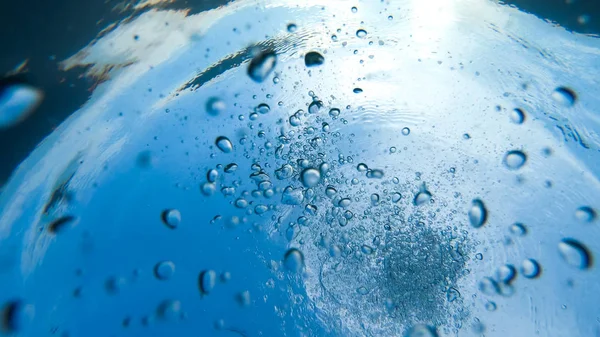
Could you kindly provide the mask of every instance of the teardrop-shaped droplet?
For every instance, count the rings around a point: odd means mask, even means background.
[[[325,59],[320,53],[313,51],[309,52],[305,55],[305,65],[308,67],[312,67],[321,65],[324,63]]]
[[[527,157],[522,151],[516,150],[511,151],[507,152],[504,158],[504,163],[506,167],[512,170],[517,170],[519,169],[526,163]]]
[[[485,224],[487,220],[488,213],[486,208],[483,202],[479,199],[475,199],[472,201],[472,205],[468,213],[470,224],[475,228],[479,228]]]
[[[226,137],[222,136],[220,136],[216,138],[215,144],[222,152],[226,153],[230,153],[233,149],[233,145],[230,140]]]
[[[593,221],[595,220],[597,216],[596,211],[592,208],[588,206],[583,206],[578,208],[575,212],[575,216],[580,222],[584,222],[588,223]]]
[[[154,274],[157,279],[162,280],[166,280],[170,279],[173,275],[175,271],[175,265],[173,262],[169,261],[164,261],[156,264],[154,268]]]
[[[572,89],[565,87],[557,87],[552,94],[552,98],[558,103],[566,107],[571,107],[576,103],[577,99],[577,95]]]
[[[304,266],[304,257],[301,251],[295,248],[291,248],[285,253],[283,262],[286,269],[291,270],[289,271],[297,272],[301,271]]]
[[[533,259],[526,259],[522,262],[521,267],[521,273],[525,278],[534,279],[532,278],[537,278],[541,273],[541,267],[537,261]]]
[[[226,105],[224,101],[217,97],[211,97],[207,100],[206,105],[206,110],[208,114],[215,116],[224,113],[226,109]]]
[[[217,277],[217,273],[215,271],[211,270],[204,270],[206,271],[202,271],[199,275],[198,282],[199,290],[202,295],[206,295],[210,293],[214,288],[216,284]]]
[[[271,73],[275,67],[277,62],[277,58],[275,52],[269,51],[262,51],[252,59],[248,67],[248,74],[251,79],[259,83],[264,81]]]
[[[581,243],[576,240],[569,238],[565,238],[558,244],[558,248],[561,256],[566,263],[570,265],[579,269],[587,269],[591,267],[592,263],[592,256],[588,249]]]
[[[169,228],[174,229],[178,227],[181,221],[181,214],[178,210],[174,209],[169,209],[162,212],[161,216],[163,223],[169,227]]]

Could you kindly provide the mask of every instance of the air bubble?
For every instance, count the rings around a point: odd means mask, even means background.
[[[510,233],[516,236],[520,236],[518,237],[524,236],[526,235],[528,231],[525,225],[521,223],[515,223],[510,226]]]
[[[232,163],[225,166],[224,171],[226,173],[232,173],[236,171],[238,167],[238,165],[234,163]]]
[[[154,268],[154,274],[157,279],[162,280],[166,280],[170,279],[173,275],[175,271],[175,265],[173,262],[169,261],[164,261],[156,264]]]
[[[320,174],[319,170],[313,168],[309,168],[302,171],[301,176],[301,180],[304,186],[309,188],[314,186],[318,184],[321,178],[321,174]]]
[[[534,279],[532,278],[537,278],[541,273],[541,268],[539,264],[536,260],[532,259],[526,259],[522,262],[521,267],[521,273],[525,278]]]
[[[296,32],[297,30],[297,25],[293,23],[291,23],[287,25],[287,31],[291,33]]]
[[[592,263],[592,255],[585,246],[576,240],[568,238],[564,238],[558,245],[559,252],[562,258],[565,262],[573,267],[580,269],[587,269],[591,267]]]
[[[311,114],[315,114],[318,113],[323,106],[323,102],[321,101],[316,100],[312,102],[311,102],[308,108],[308,112]]]
[[[228,153],[232,152],[233,148],[233,144],[231,142],[228,138],[223,136],[219,136],[215,141],[216,146],[224,153]]]
[[[411,131],[408,127],[404,127],[401,131],[401,132],[404,136],[408,136],[409,135]]]
[[[204,270],[206,271],[202,271],[199,275],[198,282],[199,289],[201,294],[203,295],[207,295],[211,292],[212,292],[216,284],[217,274],[215,271],[211,270]]]
[[[173,209],[167,209],[169,210],[164,210],[161,215],[162,220],[164,224],[168,226],[169,228],[174,229],[178,227],[181,221],[181,214],[179,210]]]
[[[592,208],[588,206],[583,206],[578,208],[575,212],[575,216],[578,221],[587,223],[591,222],[595,220],[597,216],[596,211]]]
[[[566,107],[571,107],[576,103],[577,99],[577,95],[572,89],[565,87],[557,87],[552,94],[552,98],[558,103]]]
[[[420,190],[415,196],[413,200],[413,204],[417,206],[420,206],[430,201],[432,197],[432,195],[427,189],[425,184],[422,184]]]
[[[270,111],[270,107],[269,105],[265,103],[261,103],[256,107],[255,111],[261,114],[266,114]]]
[[[512,170],[517,170],[519,169],[526,163],[527,157],[523,152],[516,150],[511,151],[507,152],[504,158],[504,163],[506,167]]]
[[[510,118],[513,123],[518,124],[522,124],[525,120],[525,115],[526,117],[524,110],[520,108],[517,108],[513,109],[510,115]]]
[[[471,225],[475,228],[480,228],[486,223],[488,214],[487,210],[483,202],[479,199],[475,199],[472,201],[472,205],[468,213],[469,220]]]
[[[304,266],[304,257],[301,251],[295,248],[291,248],[285,253],[283,263],[286,269],[293,272],[300,272]]]

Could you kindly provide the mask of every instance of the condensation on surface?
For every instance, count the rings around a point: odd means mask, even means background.
[[[596,211],[600,188],[598,180],[598,82],[596,71],[600,43],[597,38],[572,33],[510,7],[484,0],[409,0],[365,4],[344,2],[238,1],[204,13],[153,9],[125,21],[62,63],[65,69],[86,65],[89,75],[102,81],[87,104],[58,128],[23,162],[0,196],[0,262],[6,330],[25,336],[43,336],[49,332],[72,336],[223,335],[262,336],[595,336],[599,331],[597,268],[593,256],[599,249]]]

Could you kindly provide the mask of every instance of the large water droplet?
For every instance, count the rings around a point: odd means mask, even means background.
[[[304,265],[304,257],[301,251],[295,248],[291,248],[285,253],[283,262],[285,267],[290,271],[297,272],[301,271]]]
[[[414,326],[409,329],[406,335],[406,337],[438,337],[438,335],[435,328],[427,325],[421,324],[419,324]]]
[[[559,252],[564,261],[570,265],[579,269],[587,269],[591,267],[592,263],[592,255],[584,245],[577,241],[573,239],[569,238],[564,238],[558,245]]]
[[[175,265],[173,262],[169,261],[164,261],[156,264],[154,268],[154,274],[157,279],[162,280],[166,280],[170,279],[173,275],[175,271]]]
[[[163,223],[169,227],[169,228],[174,229],[179,226],[179,225],[181,221],[181,215],[179,211],[175,209],[169,209],[162,212],[161,216]]]
[[[25,303],[19,300],[6,303],[3,309],[2,314],[2,327],[5,332],[12,333],[16,333],[26,328],[31,322],[35,314],[35,309],[33,305]]]
[[[226,108],[226,105],[224,101],[217,97],[212,97],[207,100],[206,105],[206,110],[208,114],[215,116],[225,112]]]
[[[212,169],[207,172],[207,181],[212,183],[216,182],[217,179],[219,174],[217,170],[216,169]]]
[[[555,89],[553,93],[552,94],[552,98],[558,103],[566,107],[571,107],[576,103],[577,99],[577,95],[572,89],[565,87],[558,87],[560,88]]]
[[[401,132],[403,132],[401,133],[405,136],[409,135],[411,131],[410,130],[408,127],[404,127]]]
[[[233,149],[233,145],[230,140],[226,137],[222,136],[218,136],[215,142],[215,143],[218,148],[223,152],[226,153],[230,153]]]
[[[358,31],[357,29],[356,35],[357,37],[362,38],[366,37],[367,33],[367,31],[363,29],[359,29]]]
[[[471,225],[475,228],[479,228],[484,225],[487,220],[487,210],[483,202],[479,199],[475,199],[472,201],[472,205],[468,213],[469,220]]]
[[[202,295],[206,295],[210,293],[214,288],[216,284],[217,277],[217,273],[215,271],[211,270],[204,270],[206,271],[202,271],[199,275],[198,282],[199,290]]]
[[[275,67],[277,62],[277,58],[275,52],[269,51],[262,51],[251,60],[248,67],[248,74],[251,79],[259,83],[264,81],[271,73]]]
[[[304,186],[309,188],[313,187],[319,183],[321,176],[319,170],[313,168],[309,168],[304,170],[303,170],[301,174],[301,180]]]
[[[420,190],[415,196],[413,200],[414,205],[419,206],[424,204],[430,200],[431,200],[432,195],[427,189],[425,184],[423,183],[420,189]]]
[[[514,108],[516,109],[513,109],[510,115],[510,118],[513,123],[518,124],[522,124],[525,120],[525,115],[526,117],[524,110],[523,110],[519,108]]]
[[[514,170],[520,169],[526,162],[527,157],[526,157],[525,153],[522,152],[518,150],[515,150],[507,152],[504,158],[504,163],[509,169]]]
[[[323,106],[323,102],[321,101],[316,100],[312,102],[311,102],[308,108],[308,112],[311,114],[315,114],[318,113]]]
[[[539,264],[536,260],[532,259],[526,259],[522,262],[521,267],[521,274],[526,278],[531,278],[529,279],[537,278],[541,273],[541,268]]]
[[[270,107],[269,105],[265,103],[261,103],[256,107],[255,111],[261,114],[266,114],[270,111]]]
[[[582,206],[575,211],[575,216],[579,221],[588,223],[594,221],[597,215],[595,210],[592,208],[588,206]]]
[[[313,51],[309,52],[305,55],[305,64],[307,67],[311,67],[318,66],[323,64],[325,59],[324,58],[320,53]]]
[[[511,234],[518,236],[525,236],[527,233],[527,229],[525,225],[521,223],[515,223],[511,225],[509,231],[510,229]]]

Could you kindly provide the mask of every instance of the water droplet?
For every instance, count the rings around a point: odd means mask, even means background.
[[[508,168],[512,170],[517,170],[519,169],[526,163],[527,157],[523,152],[516,150],[511,151],[507,152],[504,158],[504,163],[507,167]]]
[[[487,220],[488,213],[486,208],[483,202],[479,199],[475,199],[472,201],[472,205],[468,213],[469,220],[471,225],[475,228],[479,228],[485,224]]]
[[[16,333],[21,331],[25,329],[31,322],[35,314],[35,309],[33,305],[25,303],[19,300],[9,301],[11,302],[6,303],[2,311],[2,327],[5,332],[12,333]]]
[[[285,253],[283,262],[285,267],[290,271],[297,272],[301,271],[304,266],[304,257],[301,251],[295,248],[291,248]]]
[[[378,194],[374,193],[373,193],[370,198],[373,205],[377,205],[379,202],[380,198]]]
[[[510,118],[513,123],[518,124],[522,124],[525,120],[525,115],[526,117],[524,110],[520,108],[517,108],[513,109],[510,115]]]
[[[357,7],[352,7],[351,9],[352,13],[356,13],[358,11]]]
[[[182,311],[181,302],[177,300],[163,300],[159,305],[157,309],[157,315],[160,319],[168,321],[172,321],[180,319]]]
[[[564,261],[570,265],[579,269],[587,269],[591,267],[592,263],[592,256],[588,250],[584,245],[577,241],[569,238],[564,238],[558,245],[559,252]]]
[[[460,292],[456,289],[452,287],[450,288],[449,288],[446,294],[446,295],[448,302],[453,302],[457,299],[461,297],[461,296]]]
[[[408,136],[410,133],[411,132],[409,128],[408,127],[404,127],[401,132],[403,132],[401,133],[405,136]]]
[[[271,73],[275,67],[277,62],[277,58],[275,52],[269,51],[262,51],[251,60],[248,67],[248,74],[251,79],[259,83],[264,81]]]
[[[332,186],[328,186],[325,191],[326,196],[330,198],[334,197],[337,192],[337,190]]]
[[[214,288],[216,284],[217,274],[215,271],[211,270],[204,270],[206,271],[202,271],[199,275],[198,282],[199,289],[201,294],[204,295],[208,295]]]
[[[496,279],[499,281],[497,282],[509,284],[515,279],[517,275],[517,271],[515,267],[513,265],[507,264],[500,267],[496,270]]]
[[[355,94],[358,94],[363,92],[364,91],[360,88],[354,88],[353,91]]]
[[[263,214],[268,211],[268,206],[264,205],[258,205],[254,207],[254,212],[259,215]]]
[[[157,279],[162,280],[166,280],[170,279],[173,275],[175,271],[175,265],[173,262],[169,261],[164,261],[156,264],[154,268],[154,274]]]
[[[427,325],[421,324],[419,324],[414,326],[409,329],[406,335],[406,337],[438,337],[438,333],[437,333],[435,328]]]
[[[292,166],[288,164],[285,164],[275,171],[275,175],[277,179],[282,180],[290,178],[293,176],[294,170]]]
[[[477,260],[483,260],[483,254],[481,253],[477,253],[476,256],[475,256]]]
[[[291,23],[287,25],[287,31],[291,33],[296,32],[297,28],[297,25],[293,23]]]
[[[236,295],[236,300],[240,306],[244,307],[248,307],[251,303],[250,292],[247,290],[241,292]]]
[[[582,206],[575,211],[575,216],[579,221],[588,223],[594,221],[597,216],[596,211],[592,208],[588,206]]]
[[[363,163],[359,163],[357,166],[357,170],[360,172],[366,172],[368,170],[368,166],[367,165]]]
[[[319,183],[321,176],[319,170],[313,168],[309,168],[304,170],[303,170],[301,174],[301,180],[304,186],[309,188],[313,187]]]
[[[161,215],[162,220],[164,224],[168,226],[169,228],[174,229],[178,227],[181,221],[181,215],[179,211],[175,209],[167,209],[169,210],[164,210]]]
[[[40,90],[33,87],[14,77],[4,77],[0,83],[0,129],[10,128],[22,122],[39,106],[43,99],[44,93]]]
[[[307,67],[311,67],[318,66],[323,64],[325,59],[324,58],[320,53],[313,51],[309,52],[305,55],[305,64]]]
[[[552,94],[552,98],[558,103],[566,107],[571,107],[576,103],[577,99],[577,95],[572,89],[565,87],[558,87],[560,88],[555,89],[553,93]]]
[[[351,203],[351,199],[347,198],[343,198],[339,200],[338,205],[340,207],[345,208],[349,207]]]
[[[291,125],[295,127],[299,126],[301,124],[301,120],[300,119],[297,115],[298,114],[293,114],[295,115],[290,116],[289,121],[290,125]]]
[[[256,107],[255,111],[261,114],[267,114],[269,111],[270,113],[270,107],[269,105],[265,103],[261,103]]]
[[[211,115],[214,116],[224,113],[226,109],[226,105],[224,101],[217,97],[211,97],[207,100],[206,105],[206,112]]]
[[[400,201],[402,197],[402,195],[400,193],[396,192],[392,194],[392,202],[396,203]]]
[[[216,182],[217,179],[219,174],[217,170],[216,169],[212,169],[207,172],[207,181],[212,183]]]
[[[311,102],[308,108],[308,112],[311,114],[315,114],[318,113],[323,106],[323,102],[321,101],[316,100],[312,102]]]
[[[366,177],[372,179],[379,179],[383,178],[384,174],[384,173],[382,170],[378,169],[369,169],[366,174]]]
[[[201,190],[203,194],[207,196],[211,196],[216,190],[216,185],[213,183],[207,182],[201,185]]]
[[[226,173],[232,173],[236,171],[238,167],[238,165],[234,163],[232,163],[225,166],[224,171]]]
[[[361,248],[362,253],[366,255],[369,255],[373,253],[373,248],[367,245],[362,245]]]
[[[70,215],[66,215],[55,220],[47,226],[48,230],[48,231],[54,234],[57,234],[61,232],[69,227],[76,221],[76,217]]]
[[[336,108],[331,108],[333,109],[330,109],[329,113],[330,117],[335,118],[339,116],[340,114],[340,110]]]
[[[389,15],[388,18],[388,20],[391,20],[389,21],[393,20],[393,16],[391,15]]]
[[[486,310],[490,311],[491,312],[495,311],[497,308],[497,307],[496,303],[492,301],[488,301],[485,305]]]
[[[536,278],[541,274],[541,268],[539,264],[536,260],[532,259],[526,259],[522,262],[521,267],[521,272],[524,277],[527,278],[531,279]]]
[[[121,277],[110,277],[106,280],[105,284],[105,288],[108,293],[112,295],[119,293],[126,283],[125,279]]]
[[[357,29],[356,36],[360,38],[364,38],[367,34],[367,31],[363,29],[359,29],[358,31]]]
[[[527,233],[527,229],[525,225],[521,223],[515,223],[510,226],[510,233],[516,236],[525,236]]]
[[[226,153],[230,153],[233,149],[233,145],[230,140],[226,137],[222,136],[218,136],[215,142],[215,143],[218,148],[223,152]]]
[[[427,189],[425,184],[423,183],[420,190],[415,196],[413,200],[414,205],[419,206],[424,204],[427,202],[431,199],[432,195]]]

